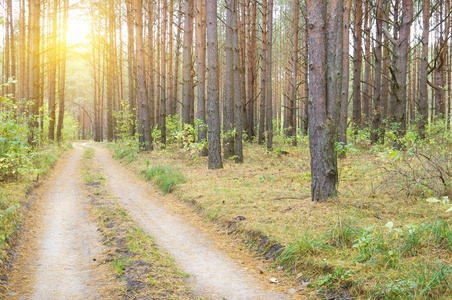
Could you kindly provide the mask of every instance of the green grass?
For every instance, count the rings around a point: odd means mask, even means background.
[[[98,180],[99,184],[95,186],[91,185],[92,179],[104,178],[98,167],[97,162],[92,160],[94,153],[87,153],[82,162],[82,172],[85,178],[86,187],[93,197],[97,213],[96,218],[98,222],[100,231],[105,240],[104,245],[108,247],[107,261],[111,262],[112,270],[117,276],[117,291],[121,293],[123,297],[137,299],[159,299],[164,295],[165,299],[199,299],[192,291],[185,280],[188,275],[180,271],[171,257],[159,249],[155,243],[154,238],[144,232],[124,209],[114,199],[104,184],[104,180]],[[134,287],[129,287],[130,282],[138,284]],[[113,259],[109,258],[110,253],[114,253]],[[100,195],[96,191],[101,191]]]
[[[390,137],[386,139],[387,145],[368,146],[368,132],[350,136],[347,158],[338,161],[340,182],[338,197],[319,204],[313,203],[309,197],[311,182],[309,148],[307,140],[301,140],[300,146],[280,145],[289,155],[281,155],[277,152],[268,152],[262,147],[255,144],[244,143],[245,161],[242,165],[226,161],[222,170],[207,170],[207,158],[200,157],[195,161],[187,154],[188,150],[169,144],[165,151],[158,150],[140,153],[131,167],[154,181],[171,169],[181,170],[185,176],[185,180],[176,191],[182,201],[195,205],[195,210],[202,213],[206,221],[212,221],[221,226],[238,216],[245,216],[247,221],[241,223],[236,235],[253,248],[264,252],[270,249],[259,244],[263,235],[283,248],[276,253],[274,265],[283,267],[292,278],[302,274],[299,280],[313,282],[305,291],[316,288],[323,291],[346,291],[358,299],[452,299],[452,273],[449,267],[452,263],[452,230],[450,219],[452,212],[447,213],[445,208],[438,204],[427,203],[424,199],[435,196],[441,199],[450,189],[438,180],[438,172],[450,165],[451,159],[450,148],[452,137],[450,133],[446,143],[436,145],[432,138],[424,141],[406,140],[406,152],[399,152],[392,149]],[[415,156],[418,150],[433,156],[431,165]],[[248,232],[258,232],[256,240],[250,239]],[[419,185],[433,182],[434,189]]]
[[[151,180],[156,183],[156,184],[162,191],[164,195],[171,192],[173,187],[186,181],[185,177],[181,174],[179,170],[174,169],[173,167],[160,165],[156,165],[150,167],[143,170],[142,171],[146,179]]]
[[[126,258],[117,258],[113,260],[113,265],[114,269],[118,274],[120,276],[122,275],[125,269],[125,267],[128,263],[128,259]]]
[[[86,147],[83,155],[83,158],[88,159],[93,159],[94,157],[95,152],[94,148],[90,147]]]

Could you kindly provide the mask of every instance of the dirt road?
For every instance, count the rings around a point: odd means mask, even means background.
[[[96,258],[103,252],[103,246],[95,224],[89,217],[86,211],[87,200],[79,191],[81,179],[78,165],[83,153],[82,145],[75,145],[74,149],[66,153],[59,161],[54,169],[53,173],[36,192],[38,198],[32,206],[36,207],[33,218],[27,222],[28,232],[19,247],[17,262],[11,275],[11,291],[8,296],[13,299],[101,299],[101,290],[112,284],[110,270],[104,265],[98,263]],[[214,245],[208,235],[174,214],[163,205],[158,194],[147,184],[143,183],[112,158],[107,149],[94,145],[95,151],[95,158],[103,170],[110,192],[146,233],[154,237],[157,244],[172,256],[181,269],[188,273],[194,290],[202,297],[216,299],[285,299],[285,295],[276,293],[267,289],[239,264]]]
[[[193,278],[193,285],[205,295],[217,299],[237,300],[242,299],[285,299],[283,295],[264,290],[258,285],[251,275],[246,272],[243,267],[239,265],[218,249],[213,246],[208,236],[167,211],[161,204],[158,195],[151,189],[139,183],[134,176],[116,161],[112,159],[110,153],[105,148],[95,147],[97,159],[103,167],[112,191],[122,205],[134,219],[138,221],[143,229],[149,234],[155,237],[157,243],[172,255],[180,265]]]
[[[78,165],[84,150],[78,146],[64,155],[58,162],[53,170],[53,174],[35,191],[37,199],[33,204],[33,216],[27,222],[24,240],[20,242],[17,263],[14,267],[11,282],[13,291],[8,294],[11,298],[22,299],[99,299],[99,290],[105,286],[105,282],[101,278],[105,272],[98,267],[97,259],[103,249],[97,229],[89,219],[85,211],[86,202],[79,192],[80,173]]]

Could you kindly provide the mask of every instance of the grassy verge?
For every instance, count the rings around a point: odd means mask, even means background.
[[[118,282],[118,291],[121,296],[130,299],[199,299],[191,290],[186,281],[189,275],[181,272],[174,263],[172,258],[158,248],[152,237],[144,233],[140,227],[128,216],[126,212],[109,194],[104,178],[94,160],[94,148],[86,148],[81,170],[92,205],[97,209],[96,217],[108,251],[106,261],[111,264],[111,269],[116,275]]]
[[[0,273],[5,275],[8,267],[8,254],[15,236],[16,236],[19,228],[22,223],[29,199],[28,194],[30,190],[39,182],[40,177],[44,176],[54,164],[58,158],[66,149],[55,146],[48,146],[32,153],[32,157],[29,157],[30,162],[28,169],[20,168],[20,175],[14,180],[0,182]]]
[[[285,146],[286,154],[277,151],[269,153],[259,146],[249,144],[245,149],[245,163],[239,165],[227,161],[223,170],[207,170],[207,159],[177,148],[134,154],[133,159],[122,159],[138,174],[154,165],[165,166],[180,170],[185,181],[173,186],[173,191],[181,200],[193,205],[209,220],[229,228],[229,232],[237,234],[247,245],[274,259],[274,265],[282,267],[303,286],[307,282],[311,282],[305,290],[315,290],[322,294],[334,291],[365,299],[449,299],[452,287],[452,232],[450,226],[451,213],[446,213],[442,206],[424,201],[432,189],[426,189],[424,193],[406,193],[407,182],[417,188],[416,180],[424,184],[428,174],[421,181],[415,178],[412,184],[406,177],[409,169],[417,168],[414,155],[403,158],[403,154],[390,149],[374,148],[350,152],[347,158],[339,162],[340,180],[339,197],[318,205],[310,200],[310,164],[308,147],[306,143],[298,147]]]

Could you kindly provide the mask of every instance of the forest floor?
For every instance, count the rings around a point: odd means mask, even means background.
[[[207,170],[207,158],[198,156],[197,147],[181,148],[175,143],[166,148],[147,152],[138,152],[126,142],[112,145],[113,158],[110,150],[100,144],[79,142],[59,160],[50,176],[41,183],[22,204],[29,211],[12,254],[14,264],[6,282],[2,279],[0,296],[10,299],[69,299],[343,299],[450,299],[452,276],[452,239],[450,203],[452,177],[451,173],[452,153],[448,144],[429,142],[398,151],[386,146],[372,146],[356,143],[349,148],[347,158],[339,161],[339,196],[322,203],[313,203],[310,198],[310,167],[308,142],[304,139],[298,147],[287,146],[268,152],[260,145],[246,144],[244,164],[225,161],[223,170]]]
[[[366,140],[349,145],[347,158],[338,160],[339,180],[338,197],[321,203],[312,202],[310,195],[310,158],[307,140],[302,140],[297,147],[283,145],[271,152],[254,143],[246,143],[244,152],[245,162],[237,165],[233,160],[224,161],[224,168],[219,170],[207,170],[207,157],[200,157],[197,146],[181,148],[175,143],[165,149],[137,153],[125,144],[112,145],[115,154],[129,170],[151,180],[167,194],[160,198],[164,202],[180,201],[189,205],[207,222],[216,225],[218,236],[233,236],[242,247],[255,251],[272,263],[272,268],[267,271],[278,281],[275,285],[296,293],[296,297],[341,299],[450,299],[452,276],[452,232],[450,224],[452,213],[446,211],[450,206],[448,196],[452,196],[452,176],[450,172],[452,157],[450,146],[441,135],[424,143],[408,143],[404,152],[385,145],[370,146]]]
[[[134,174],[112,158],[108,149],[88,143],[76,143],[74,149],[68,151],[58,161],[51,174],[29,195],[27,216],[13,251],[13,265],[1,296],[8,299],[135,299],[139,298],[172,299],[291,299],[297,291],[293,281],[278,279],[283,277],[282,271],[270,268],[268,261],[257,257],[240,244],[234,236],[219,232],[217,226],[203,222],[203,218],[173,197],[165,197],[142,179],[138,179]],[[306,297],[301,295],[296,295],[297,299]]]

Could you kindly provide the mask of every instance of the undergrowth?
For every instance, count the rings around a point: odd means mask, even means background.
[[[178,184],[184,183],[186,180],[184,176],[180,172],[180,171],[170,166],[154,165],[142,170],[142,173],[146,179],[151,180],[161,189],[164,195],[171,192],[173,187]]]
[[[40,149],[34,150],[30,158],[30,164],[28,168],[20,170],[20,176],[14,179],[10,178],[6,181],[0,182],[0,261],[4,264],[6,260],[10,242],[12,237],[16,234],[18,226],[22,223],[24,209],[23,211],[22,207],[24,202],[28,201],[27,193],[36,183],[39,178],[48,172],[50,168],[56,161],[65,149],[54,146],[47,146]]]
[[[346,154],[347,158],[339,160],[339,196],[319,205],[310,201],[310,169],[309,146],[306,138],[297,137],[298,147],[291,146],[292,141],[277,133],[275,151],[271,152],[253,143],[244,142],[245,162],[240,165],[227,161],[223,170],[207,170],[207,158],[192,155],[190,148],[181,148],[179,144],[167,144],[166,149],[143,153],[138,153],[132,167],[153,180],[173,169],[180,170],[185,180],[175,192],[184,201],[196,204],[196,210],[205,212],[206,219],[222,224],[221,219],[233,224],[232,229],[242,232],[255,232],[283,246],[269,257],[274,257],[274,266],[286,270],[289,276],[296,277],[300,285],[310,282],[305,291],[316,290],[323,295],[341,291],[361,299],[449,299],[452,292],[452,236],[450,203],[452,180],[452,135],[443,122],[438,121],[427,128],[427,139],[420,140],[414,128],[409,128],[404,138],[397,137],[397,128],[387,128],[381,144],[369,145],[370,129],[348,132],[348,144],[338,145],[336,151]],[[251,241],[250,247],[260,249],[259,241]],[[245,218],[246,222],[237,222],[238,215]]]

